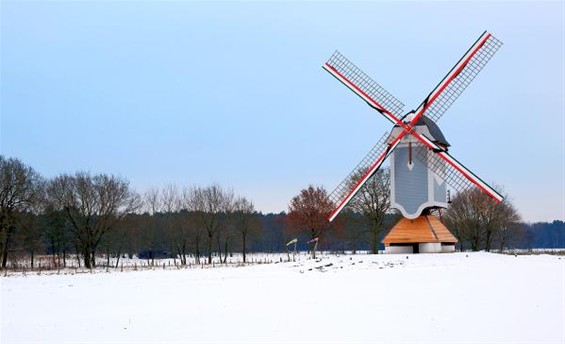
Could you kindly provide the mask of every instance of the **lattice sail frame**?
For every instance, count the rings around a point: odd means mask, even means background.
[[[362,176],[367,173],[372,165],[386,150],[388,146],[387,141],[389,134],[387,131],[378,141],[374,146],[357,165],[347,176],[329,195],[330,199],[336,207],[352,192],[356,185],[353,180],[355,176]]]
[[[465,66],[447,86],[429,107],[425,110],[424,115],[436,122],[438,121],[447,110],[469,85],[494,55],[503,44],[491,34],[477,52],[473,56]]]
[[[421,147],[425,149],[415,149],[416,155],[415,153],[416,158],[426,165],[438,178],[444,181],[452,188],[456,191],[460,192],[476,186],[459,171],[452,166],[447,164],[439,155],[426,147]]]
[[[326,63],[327,66],[332,68],[348,80],[354,83],[357,90],[352,90],[356,93],[360,91],[370,98],[375,100],[380,103],[383,107],[399,117],[403,112],[404,104],[387,91],[338,51],[336,50],[334,53]]]

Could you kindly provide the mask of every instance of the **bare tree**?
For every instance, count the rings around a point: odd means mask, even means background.
[[[141,202],[137,194],[131,190],[127,181],[112,175],[100,174],[94,176],[86,172],[78,172],[73,175],[63,174],[53,179],[49,184],[48,188],[51,201],[56,209],[63,210],[72,226],[72,230],[80,246],[86,268],[95,267],[96,250],[102,239],[125,215],[136,210],[141,206]]]
[[[159,188],[154,187],[150,187],[144,192],[143,199],[144,211],[148,213],[147,222],[141,238],[143,243],[142,245],[149,249],[149,257],[151,260],[151,265],[154,265],[155,251],[157,249],[161,228],[161,223],[162,217],[160,213],[164,207],[162,194]]]
[[[143,245],[142,233],[146,232],[148,228],[147,224],[151,222],[151,217],[146,213],[140,214],[134,213],[129,214],[121,221],[120,226],[124,229],[125,233],[126,240],[124,244],[123,253],[128,255],[131,258],[134,254],[139,253]]]
[[[68,252],[72,242],[72,236],[69,229],[70,224],[65,215],[62,211],[55,211],[48,203],[44,210],[44,225],[45,227],[43,233],[48,246],[51,253],[53,262],[55,262],[57,266],[61,266],[66,267],[67,252]]]
[[[512,239],[508,236],[514,232],[505,230],[513,228],[520,220],[520,216],[507,196],[502,202],[497,202],[488,196],[478,188],[473,188],[459,193],[453,199],[451,204],[445,216],[445,220],[449,227],[460,242],[462,251],[464,248],[464,244],[468,243],[473,251],[484,249],[490,251],[493,247],[494,240],[498,238],[506,242]],[[505,231],[502,235],[501,231]]]
[[[200,216],[196,213],[190,212],[188,219],[189,225],[191,229],[190,232],[190,237],[191,243],[194,248],[195,262],[196,264],[200,264],[200,259],[202,255],[202,246],[204,235],[204,230]]]
[[[180,220],[182,228],[182,233],[189,245],[190,245],[194,248],[195,263],[200,265],[200,258],[202,253],[201,249],[203,237],[203,221],[201,220],[201,216],[194,211],[194,197],[196,197],[194,188],[185,187],[182,191],[181,197],[182,209],[187,211],[181,214]]]
[[[40,175],[30,167],[23,164],[20,160],[12,158],[7,159],[0,155],[0,235],[1,243],[0,247],[1,267],[5,268],[7,263],[8,255],[13,238],[14,232],[18,224],[18,216],[23,213],[30,210],[30,208],[38,204],[41,200],[43,188],[43,181]]]
[[[512,247],[519,243],[519,241],[523,238],[524,234],[524,225],[520,222],[514,222],[502,226],[499,231],[496,232],[495,237],[495,241],[497,244],[500,253],[502,253],[505,248]]]
[[[324,229],[329,228],[329,222],[328,218],[331,212],[334,208],[334,204],[330,200],[326,190],[322,187],[315,187],[311,185],[308,188],[301,190],[300,194],[292,198],[289,205],[289,212],[288,217],[292,225],[302,230],[309,230],[313,242],[312,257],[315,258],[319,238]]]
[[[179,190],[175,184],[166,184],[162,189],[159,196],[160,198],[160,203],[162,207],[162,211],[166,213],[172,213],[180,210],[182,206],[181,200],[181,196]]]
[[[368,230],[370,237],[370,241],[373,254],[378,254],[379,235],[385,231],[383,224],[386,214],[391,212],[390,199],[390,170],[387,168],[378,170],[372,177],[370,177],[364,185],[350,202],[348,206],[352,211],[362,214],[364,221],[364,225]],[[358,173],[353,176],[351,183],[353,187],[362,177],[362,173]]]
[[[229,217],[234,211],[235,193],[230,189],[224,189],[224,209],[220,217],[220,221],[217,232],[217,243],[219,259],[225,263],[227,262],[227,258],[230,251],[230,244],[235,234],[233,228],[233,227],[228,226],[229,222]],[[224,255],[222,260],[222,242],[223,244],[223,249]]]
[[[187,231],[186,227],[187,223],[183,218],[185,214],[180,214],[183,207],[183,196],[175,184],[167,184],[162,188],[161,195],[161,202],[163,206],[164,218],[166,226],[167,232],[170,236],[172,248],[172,251],[176,253],[180,260],[182,265],[187,265]]]
[[[44,247],[42,243],[42,226],[40,222],[42,220],[35,214],[27,212],[20,214],[18,221],[18,229],[15,234],[16,239],[15,241],[20,243],[21,248],[29,255],[32,269],[34,268],[35,258],[42,248]]]
[[[152,215],[160,211],[161,211],[162,203],[161,204],[162,199],[160,196],[160,190],[154,187],[150,187],[145,191],[144,196],[144,205],[145,211]]]
[[[249,236],[257,233],[260,227],[255,215],[255,210],[253,202],[243,197],[238,197],[234,203],[234,209],[233,213],[236,229],[240,235],[241,239],[243,261],[245,264]]]
[[[221,250],[219,235],[222,217],[231,209],[231,203],[233,199],[233,192],[224,189],[217,184],[205,187],[193,187],[188,191],[187,200],[187,205],[189,210],[195,212],[200,225],[204,228],[207,241],[207,247],[208,263],[212,264],[212,249],[214,238],[218,238],[218,249]]]
[[[130,213],[125,215],[123,219],[117,224],[116,228],[109,232],[107,236],[108,238],[110,248],[112,251],[112,255],[116,257],[116,261],[114,267],[118,268],[121,257],[127,252],[131,252],[132,248],[135,243],[140,225],[139,214]],[[109,266],[109,259],[108,264]]]

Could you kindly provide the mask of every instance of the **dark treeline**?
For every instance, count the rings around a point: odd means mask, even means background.
[[[565,248],[565,222],[558,220],[551,222],[542,222],[527,224],[523,224],[523,234],[520,241],[515,245],[519,248],[529,249],[536,248]]]
[[[201,263],[206,263],[204,258],[208,253],[203,244],[203,238],[200,237],[200,250],[198,246],[198,214],[182,210],[174,213],[129,214],[101,241],[99,255],[106,257],[136,257],[148,259],[150,263],[155,259],[166,258],[178,258],[180,264],[186,263],[186,256],[194,257],[198,254],[201,258]],[[15,234],[10,256],[16,259],[24,257],[32,258],[38,255],[52,255],[53,259],[62,267],[66,265],[69,259],[77,260],[77,252],[82,255],[69,225],[64,222],[62,213],[55,213],[35,215],[29,212]],[[258,225],[248,237],[246,252],[287,252],[286,242],[298,238],[297,251],[311,250],[310,235],[307,231],[295,231],[287,224],[287,213],[271,214],[256,213],[252,215]],[[340,226],[331,228],[321,236],[320,249],[338,252],[347,251],[371,251],[371,231],[359,225],[360,215],[349,213],[343,218]],[[513,245],[505,248],[565,248],[565,225],[563,221],[548,223],[520,224],[521,230]],[[234,253],[242,253],[243,243],[241,234],[233,224],[233,220],[224,214],[220,220],[224,228],[212,249],[212,254],[224,261]],[[389,227],[396,221],[397,216],[388,216],[384,224]],[[291,252],[295,248],[291,244],[288,248]],[[119,265],[119,259],[114,264]]]
[[[178,259],[178,264],[186,264],[187,257],[191,257],[193,262],[206,264],[209,253],[218,260],[225,261],[234,254],[243,252],[243,237],[237,225],[237,218],[232,215],[223,213],[218,217],[219,231],[212,236],[211,251],[208,251],[207,238],[198,213],[184,209],[177,212],[165,213],[129,213],[110,231],[101,239],[96,251],[97,256],[108,258],[108,266],[111,258],[119,258],[112,260],[117,268],[120,257],[136,257],[147,259],[151,265],[155,259],[168,258]],[[72,259],[72,265],[85,266],[84,253],[81,247],[81,243],[62,210],[37,214],[29,212],[20,215],[19,224],[13,229],[8,257],[13,266],[18,266],[18,261],[25,257],[34,267],[34,258],[40,255],[50,255],[55,266],[66,267]],[[289,225],[286,213],[266,214],[255,212],[251,215],[255,225],[249,232],[246,239],[246,252],[285,252],[294,250],[294,245],[285,245],[294,238],[298,239],[296,247],[298,251],[310,251],[313,245],[306,243],[311,239],[308,231],[300,231]],[[348,251],[371,250],[371,232],[358,225],[358,215],[349,214],[342,219],[341,225],[329,228],[320,237],[319,249],[339,252]]]
[[[286,246],[290,240],[297,239],[296,250],[311,250],[313,245],[307,243],[312,238],[309,228],[296,226],[286,213],[264,214],[256,211],[252,201],[218,185],[182,187],[170,184],[159,188],[152,187],[141,194],[132,189],[126,179],[106,174],[93,174],[86,172],[59,175],[49,179],[44,178],[31,167],[14,158],[5,158],[0,155],[0,229],[2,268],[17,266],[24,260],[34,267],[38,256],[49,255],[56,266],[65,267],[71,259],[74,265],[92,269],[104,257],[117,266],[121,257],[138,257],[153,261],[159,258],[173,258],[185,266],[189,260],[198,264],[210,264],[213,260],[223,262],[235,253],[240,253],[244,263],[248,252],[284,252],[295,247]],[[355,250],[368,249],[373,236],[359,221],[360,216],[350,214],[323,230],[315,244],[324,250]]]
[[[76,265],[92,269],[102,257],[106,258],[106,264],[118,266],[120,258],[136,256],[151,261],[161,258],[174,258],[181,266],[190,261],[199,264],[211,264],[213,260],[225,262],[237,252],[245,263],[248,252],[287,252],[295,249],[295,244],[287,244],[296,239],[296,250],[323,250],[340,252],[361,250],[375,253],[384,247],[379,242],[399,218],[388,206],[387,189],[387,173],[382,173],[374,187],[363,192],[372,199],[381,198],[384,206],[372,209],[361,203],[345,211],[331,224],[327,223],[327,211],[332,207],[323,188],[310,186],[289,202],[290,213],[264,214],[256,210],[252,201],[218,185],[183,187],[168,184],[160,188],[150,188],[141,195],[132,189],[127,180],[107,174],[93,175],[89,173],[62,174],[47,180],[17,159],[0,157],[0,247],[1,267],[18,266],[23,258],[34,267],[36,257],[48,255],[57,267],[65,267],[70,260]],[[449,227],[459,239],[459,247],[468,250],[495,250],[513,248],[565,248],[565,227],[563,221],[527,224],[517,221],[518,217],[510,203],[497,205],[481,199],[469,200],[463,196],[474,196],[472,191],[457,198],[445,215]]]

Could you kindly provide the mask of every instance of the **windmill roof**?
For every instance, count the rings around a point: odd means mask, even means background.
[[[382,242],[386,245],[398,243],[455,243],[458,241],[442,222],[433,215],[424,215],[412,220],[403,217],[389,232],[385,237]]]
[[[414,126],[426,126],[429,132],[432,137],[430,139],[435,142],[445,146],[445,147],[449,147],[450,145],[444,136],[438,125],[432,120],[424,115],[422,115],[418,120]],[[395,127],[399,127],[396,124]]]
[[[450,145],[445,138],[442,132],[439,127],[434,121],[429,118],[425,116],[421,116],[417,122],[416,125],[423,125],[427,126],[428,129],[434,140],[441,144],[445,145],[445,146],[449,147]]]

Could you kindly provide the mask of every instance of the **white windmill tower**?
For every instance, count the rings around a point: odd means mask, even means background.
[[[435,216],[430,215],[431,210],[447,207],[447,184],[456,191],[461,191],[471,187],[478,187],[496,201],[502,201],[503,197],[448,153],[449,145],[436,123],[491,58],[502,44],[488,32],[484,32],[437,86],[424,100],[417,109],[401,116],[404,105],[337,51],[332,56],[322,67],[345,85],[395,125],[390,133],[385,133],[354,170],[350,174],[330,195],[335,207],[328,220],[332,221],[382,165],[386,158],[391,156],[391,205],[402,213],[403,217],[391,230],[383,241],[387,252],[438,252],[453,251],[457,240]],[[351,179],[360,173],[362,177],[352,186]]]

